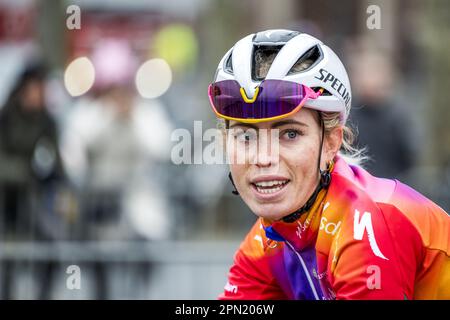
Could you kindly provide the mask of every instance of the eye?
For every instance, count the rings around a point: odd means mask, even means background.
[[[255,130],[250,129],[246,131],[242,131],[236,134],[235,137],[239,142],[249,142],[253,141],[257,139],[257,135],[255,131]]]
[[[293,140],[297,138],[299,137],[297,136],[303,135],[298,130],[290,129],[286,130],[282,133],[282,138],[284,138],[288,140]]]

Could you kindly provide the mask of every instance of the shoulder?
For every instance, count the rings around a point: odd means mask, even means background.
[[[426,225],[435,224],[437,228],[440,220],[448,230],[449,216],[435,204],[415,190],[396,180],[378,178],[371,175],[362,168],[351,168],[353,174],[345,174],[335,173],[330,188],[330,208],[334,206],[334,211],[340,211],[343,227],[348,227],[354,236],[362,225],[366,227],[378,225],[378,233],[385,232],[387,237],[389,232],[395,238],[397,232],[401,232],[403,237],[423,237],[421,231]]]
[[[365,233],[370,244],[374,245],[376,240],[384,246],[392,242],[397,250],[406,250],[407,246],[419,257],[424,248],[441,250],[449,254],[450,250],[450,216],[441,208],[429,199],[412,188],[396,180],[383,179],[371,176],[367,171],[359,168],[351,168],[351,172],[342,174],[335,173],[330,188],[333,194],[330,198],[330,209],[334,207],[333,211],[341,211],[342,228],[341,241],[345,239],[351,241],[361,238]]]
[[[388,202],[406,211],[414,211],[414,209],[424,209],[426,208],[439,213],[437,214],[446,214],[445,211],[432,201],[422,194],[416,190],[409,186],[395,179],[395,188],[393,193]]]
[[[447,240],[449,239],[450,219],[447,213],[441,208],[433,202],[412,188],[396,180],[380,178],[373,176],[361,167],[348,165],[343,159],[338,159],[336,171],[333,175],[333,180],[345,180],[345,183],[338,183],[346,186],[346,193],[341,192],[340,197],[342,201],[356,205],[363,203],[367,206],[377,207],[382,211],[390,212],[384,215],[388,223],[391,218],[397,221],[403,219],[415,226],[418,232],[428,225],[432,225],[446,231]]]
[[[331,226],[324,225],[322,240],[329,232],[330,244],[328,251],[328,264],[332,283],[338,297],[362,297],[354,292],[362,292],[365,296],[384,298],[391,297],[400,298],[404,295],[411,299],[415,291],[416,275],[419,270],[426,270],[436,259],[438,252],[446,252],[449,256],[450,230],[450,218],[441,208],[412,188],[393,179],[394,187],[389,192],[390,196],[374,197],[371,191],[339,175],[335,175],[330,186],[329,204],[322,215],[337,225],[338,232],[334,232]],[[371,281],[374,269],[384,285],[380,290],[367,289],[366,285]],[[348,283],[359,283],[356,291],[349,287]]]
[[[393,206],[399,209],[402,213],[414,226],[420,234],[425,247],[432,249],[439,249],[445,251],[448,255],[450,252],[450,216],[440,207],[435,203],[411,187],[396,180],[396,187],[394,192],[388,203]]]
[[[323,212],[320,229],[326,233],[330,233],[332,225],[328,226],[324,222],[332,222],[339,226],[339,230],[331,233],[332,239],[329,239],[332,250],[338,247],[342,248],[351,246],[356,250],[360,250],[370,253],[369,256],[385,259],[393,256],[400,247],[404,247],[404,242],[412,245],[415,256],[420,255],[422,244],[420,233],[404,212],[389,200],[397,193],[394,180],[377,182],[381,187],[387,182],[393,181],[393,187],[387,192],[383,190],[384,194],[381,196],[373,190],[375,184],[365,180],[363,184],[357,183],[339,174],[334,174],[332,183],[328,192],[326,207]],[[369,190],[363,186],[370,185]]]

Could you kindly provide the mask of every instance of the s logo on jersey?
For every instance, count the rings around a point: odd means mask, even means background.
[[[375,238],[372,222],[371,216],[371,212],[364,212],[360,220],[360,212],[355,209],[354,218],[354,230],[353,236],[355,240],[362,240],[365,231],[367,231],[368,238],[370,246],[374,254],[379,257],[385,260],[390,260],[385,257],[379,248]]]

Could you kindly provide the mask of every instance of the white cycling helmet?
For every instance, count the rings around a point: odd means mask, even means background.
[[[274,29],[251,34],[238,41],[224,56],[219,63],[215,76],[214,82],[225,80],[236,80],[246,93],[247,97],[252,98],[255,93],[255,89],[263,80],[272,79],[284,80],[298,83],[309,87],[316,91],[321,88],[325,89],[319,98],[306,101],[305,107],[319,111],[340,113],[340,120],[343,125],[346,121],[351,107],[351,88],[347,73],[341,61],[331,49],[316,38],[307,34],[289,30],[279,29]],[[262,53],[274,57],[273,61],[267,71],[259,72],[258,64],[262,62],[260,58]]]

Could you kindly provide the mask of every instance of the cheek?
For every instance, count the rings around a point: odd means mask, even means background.
[[[245,154],[245,150],[235,141],[233,137],[227,136],[224,142],[226,143],[226,147],[225,151],[229,162],[230,171],[233,177],[233,180],[236,186],[243,186],[245,183],[245,175],[248,168],[245,161],[241,156]]]
[[[290,146],[289,148],[282,148],[280,151],[282,161],[296,178],[302,180],[305,178],[314,174],[314,169],[317,165],[318,157],[318,153],[317,146],[313,143],[309,141],[305,141],[304,143],[299,143],[294,146]]]
[[[230,170],[233,175],[233,176],[235,180],[239,180],[239,178],[241,178],[246,169],[246,166],[241,164],[230,164]]]
[[[238,163],[238,156],[242,154],[245,154],[245,150],[243,150],[239,143],[235,140],[235,138],[231,136],[227,136],[225,140],[225,147],[227,156],[230,162],[230,163],[234,164]]]
[[[246,181],[246,176],[248,168],[246,165],[238,164],[230,164],[229,168],[232,175],[233,181],[235,186],[239,191],[241,195],[245,197],[245,193],[246,195],[248,191],[249,192]]]

